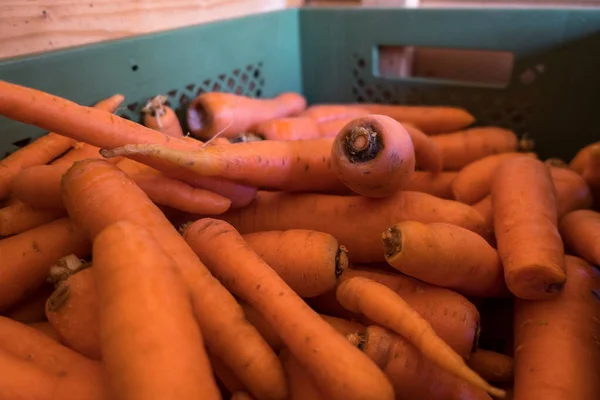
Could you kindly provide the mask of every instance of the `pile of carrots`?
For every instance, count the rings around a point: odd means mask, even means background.
[[[116,95],[89,107],[33,89],[0,80],[0,115],[51,131],[0,161],[0,398],[10,400],[201,399],[314,400],[386,400],[595,399],[599,397],[600,340],[600,142],[584,147],[573,160],[540,159],[532,142],[519,139],[513,131],[493,126],[476,126],[473,116],[461,108],[368,104],[310,104],[297,92],[262,100],[218,92],[200,94],[189,106],[184,128],[162,95],[149,100],[138,123],[115,116],[125,97]]]

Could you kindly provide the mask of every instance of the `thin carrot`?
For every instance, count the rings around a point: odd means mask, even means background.
[[[241,210],[231,210],[218,217],[229,222],[243,234],[268,230],[307,229],[328,233],[332,235],[347,247],[349,260],[356,262],[372,262],[385,261],[380,240],[381,232],[395,223],[406,220],[416,220],[424,223],[445,222],[461,226],[487,237],[489,229],[484,226],[483,217],[471,207],[454,201],[440,199],[424,193],[405,191],[400,191],[387,198],[373,199],[357,196],[342,196],[311,194],[296,194],[265,192],[260,192],[253,203]]]
[[[46,278],[49,267],[62,256],[74,253],[81,257],[88,255],[90,245],[89,240],[83,235],[81,231],[73,226],[68,218],[63,218],[10,237],[0,240],[0,251],[3,267],[0,271],[0,310],[4,310],[22,300],[42,285]]]
[[[1,209],[0,210],[0,236],[8,236],[24,232],[53,221],[59,218],[66,216],[66,211],[59,209],[36,209],[20,201],[14,203]]]
[[[272,98],[262,99],[253,98],[229,93],[209,92],[196,97],[189,105],[187,111],[187,123],[193,136],[203,139],[208,139],[219,133],[224,137],[231,137],[246,130],[255,124],[265,121],[295,115],[306,108],[306,99],[298,93],[286,92]]]
[[[301,297],[311,297],[316,296],[334,288],[337,283],[337,279],[348,266],[348,261],[345,248],[339,245],[334,237],[325,233],[314,231],[297,229],[282,231],[266,231],[247,234],[243,236],[248,245]]]
[[[32,322],[27,325],[43,333],[50,338],[58,342],[60,341],[60,339],[57,333],[49,322],[45,321],[41,322]]]
[[[322,137],[317,124],[315,120],[307,117],[290,117],[286,118],[280,118],[261,122],[250,127],[248,131],[268,140],[289,140],[312,139]]]
[[[211,364],[212,370],[215,376],[220,383],[231,393],[245,390],[244,386],[230,369],[217,357],[212,354],[207,350],[207,353]]]
[[[405,190],[420,192],[426,193],[440,198],[452,200],[454,196],[452,192],[452,184],[457,175],[457,172],[445,172],[436,173],[421,171],[415,171],[412,175],[410,182],[406,186]]]
[[[544,301],[530,301],[517,299],[515,305],[514,398],[522,400],[539,399],[568,400],[572,399],[585,400],[597,399],[600,389],[600,382],[597,378],[597,372],[600,368],[600,348],[596,340],[600,318],[600,310],[598,302],[598,291],[600,287],[597,268],[576,257],[566,256],[566,262],[568,279],[562,292],[558,298]]]
[[[465,295],[489,297],[502,296],[508,294],[504,281],[503,269],[497,252],[485,239],[473,232],[459,226],[443,223],[424,224],[416,221],[405,221],[396,224],[382,232],[382,239],[386,260],[389,264],[403,273],[428,283],[453,289]]]
[[[100,148],[83,142],[76,142],[72,149],[70,150],[62,156],[52,161],[49,165],[72,165],[74,162],[90,158],[102,158],[100,152]],[[111,162],[116,163],[121,160],[118,158],[114,158],[116,159],[111,159]]]
[[[456,377],[440,368],[404,338],[380,326],[374,325],[367,327],[364,333],[353,334],[347,335],[350,342],[358,347],[376,363],[383,370],[394,386],[397,400],[413,400],[417,399],[438,400],[458,399],[481,400],[491,400],[490,396],[484,391]]]
[[[560,220],[559,227],[560,233],[566,247],[578,256],[585,259],[595,265],[600,265],[600,213],[590,210],[578,210],[569,213]]]
[[[498,167],[503,161],[526,154],[532,157],[536,157],[535,153],[525,153],[510,152],[506,153],[490,155],[470,163],[460,170],[456,178],[452,184],[452,191],[456,200],[467,204],[473,204],[481,200],[490,193],[493,176]]]
[[[307,370],[303,367],[296,357],[293,356],[288,349],[284,349],[280,352],[279,357],[284,367],[284,368],[290,389],[290,395],[289,400],[324,400],[329,397],[324,396],[323,392],[317,387]]]
[[[443,164],[445,170],[459,170],[472,162],[488,156],[501,153],[514,152],[518,149],[518,141],[516,135],[512,131],[496,127],[478,127],[456,132],[434,136],[432,139],[438,146],[441,150],[443,155]]]
[[[600,145],[600,141],[592,143],[580,149],[570,162],[569,167],[574,170],[579,174],[583,174],[585,167],[587,164],[589,159],[589,155],[591,151],[594,146]]]
[[[557,210],[556,193],[548,167],[542,161],[524,156],[503,161],[495,175],[491,193],[494,216],[494,228],[498,251],[504,268],[505,281],[510,291],[516,296],[524,299],[537,300],[557,297],[562,289],[566,280],[564,261],[564,247],[557,228]]]
[[[228,223],[214,219],[206,218],[197,221],[185,229],[184,238],[207,265],[211,272],[235,294],[257,309],[282,339],[289,350],[308,371],[318,387],[331,399],[391,399],[395,396],[388,381],[372,362],[351,345],[313,310],[246,244],[242,236]],[[246,261],[240,263],[240,258]]]
[[[468,365],[481,376],[485,379],[492,382],[513,382],[514,364],[512,357],[492,351],[481,349],[478,348],[471,356],[468,362]]]
[[[340,104],[317,104],[309,106],[299,115],[311,118],[320,124],[329,121],[350,118],[357,118],[370,114],[369,110],[362,108],[359,106]]]
[[[356,193],[369,197],[386,197],[398,190],[404,189],[410,180],[415,168],[415,151],[410,137],[402,125],[393,119],[382,115],[369,115],[364,117],[356,118],[343,127],[335,138],[331,148],[331,163],[333,171],[340,180],[350,189]]]
[[[143,124],[147,127],[158,131],[172,137],[184,137],[183,131],[177,116],[171,107],[165,104],[167,100],[167,96],[156,96],[150,100],[142,110],[143,116]]]
[[[594,201],[594,208],[600,211],[600,144],[593,146],[590,149],[588,157],[588,161],[584,169],[582,176],[588,185],[592,196]]]
[[[422,352],[424,356],[446,371],[498,397],[504,397],[505,393],[501,390],[491,386],[467,366],[462,357],[443,341],[435,332],[431,325],[424,319],[397,294],[386,286],[363,277],[353,277],[341,283],[337,288],[336,295],[339,302],[346,308],[354,312],[360,312],[375,323],[392,330],[405,338]]]
[[[550,167],[550,172],[556,192],[557,210],[558,220],[568,213],[575,210],[582,209],[591,208],[593,204],[592,194],[589,187],[584,178],[575,172],[568,168]]]
[[[191,294],[195,312],[208,348],[226,364],[258,399],[282,399],[287,395],[283,370],[277,357],[255,329],[245,319],[243,311],[234,298],[209,272],[186,243],[176,229],[164,215],[126,174],[108,162],[100,160],[87,160],[76,163],[64,176],[62,186],[65,206],[72,219],[92,238],[109,225],[120,220],[126,220],[144,226],[173,259],[184,279]]]
[[[144,227],[125,220],[110,225],[96,236],[93,246],[94,270],[99,302],[99,321],[103,363],[106,367],[111,385],[117,397],[123,399],[220,399],[221,395],[214,380],[200,330],[197,324],[187,288],[173,261]]]
[[[53,293],[53,287],[47,284],[42,286],[29,296],[5,311],[2,315],[19,322],[27,324],[32,323],[46,321],[45,308],[46,299]]]

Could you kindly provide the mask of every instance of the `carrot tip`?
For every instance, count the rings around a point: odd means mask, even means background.
[[[382,234],[382,238],[384,249],[386,259],[394,256],[402,251],[402,236],[401,231],[394,226],[385,230]]]
[[[59,310],[65,303],[69,299],[70,293],[70,286],[66,283],[61,283],[58,287],[50,296],[47,301],[47,307],[48,311],[55,312]]]
[[[506,391],[501,389],[490,386],[487,390],[488,393],[494,397],[501,398],[505,398],[506,396]]]
[[[342,245],[340,245],[337,252],[335,260],[335,270],[336,278],[339,278],[347,267],[349,266],[349,261],[347,255],[348,251],[346,247]]]

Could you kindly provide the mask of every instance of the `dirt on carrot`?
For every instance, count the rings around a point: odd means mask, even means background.
[[[147,127],[158,131],[172,137],[184,137],[183,131],[177,116],[173,109],[166,104],[167,100],[167,96],[156,96],[150,100],[142,110],[143,118],[143,124]]]

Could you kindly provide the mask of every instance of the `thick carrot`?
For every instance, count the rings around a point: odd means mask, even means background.
[[[494,228],[498,251],[504,268],[505,281],[510,291],[516,296],[524,299],[537,300],[557,297],[562,289],[566,280],[564,261],[564,247],[557,228],[557,210],[556,193],[548,167],[539,160],[523,156],[503,161],[495,175],[491,193],[494,216]]]
[[[133,143],[153,143],[167,146],[172,148],[192,150],[198,149],[201,144],[179,138],[174,138],[131,121],[95,108],[82,106],[68,100],[40,91],[0,80],[0,114],[18,121],[34,125],[91,145],[106,148],[113,148]],[[201,179],[195,176],[183,176],[187,182],[194,186],[206,189],[222,195],[231,199],[233,207],[243,207],[251,201],[256,193],[256,189],[235,184],[224,180],[208,179]],[[166,174],[183,175],[181,170],[170,170],[168,165],[158,163],[152,165]],[[147,159],[141,161],[152,162]]]
[[[386,260],[389,264],[403,273],[428,283],[453,289],[465,295],[489,297],[502,296],[509,294],[504,282],[503,268],[497,252],[485,239],[473,232],[461,227],[445,223],[437,223],[425,224],[414,221],[403,221],[385,230],[382,234],[382,239]]]
[[[346,280],[339,285],[336,292],[337,299],[344,307],[354,312],[360,312],[375,323],[392,330],[405,338],[422,352],[424,356],[446,371],[498,397],[504,397],[504,392],[490,385],[476,373],[468,367],[463,358],[437,335],[431,325],[412,308],[395,292],[386,286],[369,279],[360,277],[354,277]]]
[[[313,118],[303,117],[290,117],[286,118],[280,118],[261,122],[252,126],[248,129],[251,133],[255,134],[264,139],[271,140],[289,140],[312,139],[322,137],[319,130],[319,126]]]
[[[143,115],[143,124],[147,127],[158,131],[172,137],[183,137],[184,135],[178,118],[172,108],[165,104],[167,100],[167,96],[156,96],[149,101],[142,111]]]
[[[568,279],[562,292],[558,298],[544,301],[530,301],[517,299],[515,305],[514,398],[519,400],[540,399],[567,400],[573,399],[584,400],[597,399],[600,392],[600,382],[597,378],[597,372],[600,368],[600,348],[596,340],[600,318],[600,310],[598,302],[598,292],[600,285],[596,268],[579,258],[566,256],[567,273]]]
[[[600,213],[590,210],[579,210],[568,213],[560,220],[559,227],[560,233],[566,247],[576,255],[596,265],[600,265]]]
[[[402,125],[393,119],[382,115],[369,115],[364,117],[356,118],[344,126],[335,138],[331,148],[331,164],[334,173],[347,187],[356,193],[369,197],[386,197],[398,190],[404,189],[411,178],[415,168],[415,151],[410,137]]]
[[[458,173],[453,171],[436,173],[421,171],[415,171],[412,175],[412,177],[405,189],[411,191],[421,192],[445,199],[455,199],[452,190],[452,184]]]
[[[187,123],[192,135],[202,139],[208,139],[219,133],[224,137],[230,137],[247,130],[252,126],[261,122],[294,115],[305,109],[306,101],[304,97],[298,93],[288,92],[283,93],[273,98],[259,99],[229,93],[209,92],[196,97],[189,105],[187,111]]]
[[[300,298],[245,242],[242,236],[228,223],[206,217],[195,222],[184,231],[184,238],[207,265],[211,272],[237,296],[246,301],[258,311],[279,335],[289,350],[308,371],[318,387],[331,399],[392,399],[394,395],[390,384],[377,367],[352,346]],[[240,258],[246,261],[240,263]]]
[[[1,314],[13,320],[26,324],[45,321],[47,320],[45,313],[45,304],[48,298],[53,293],[53,287],[48,284],[43,285],[32,294],[20,302],[11,307]]]
[[[386,374],[394,386],[397,400],[413,400],[417,399],[438,400],[460,399],[479,400],[492,400],[486,392],[467,383],[440,368],[430,360],[406,339],[380,326],[374,325],[367,327],[364,333],[348,335],[348,339],[374,361]]]
[[[195,312],[208,348],[226,364],[258,399],[283,399],[286,395],[285,377],[277,356],[244,317],[243,311],[234,298],[209,272],[164,215],[126,174],[106,161],[96,160],[85,160],[77,163],[66,173],[62,183],[64,202],[70,216],[92,238],[109,225],[120,220],[127,220],[145,227],[172,258],[190,290]]]
[[[550,172],[556,192],[557,208],[557,215],[559,219],[568,213],[575,210],[580,209],[591,208],[593,203],[592,194],[588,185],[583,177],[570,169],[557,167],[550,167]]]
[[[443,155],[443,164],[445,170],[459,170],[472,162],[488,156],[501,153],[514,152],[518,149],[518,141],[516,135],[512,131],[496,127],[478,127],[456,132],[431,137],[441,150]]]
[[[234,225],[242,234],[267,230],[307,229],[329,233],[347,247],[349,260],[356,262],[372,262],[385,261],[380,240],[381,232],[395,223],[406,220],[416,220],[424,223],[445,222],[461,226],[484,236],[489,235],[482,216],[470,206],[448,200],[444,200],[421,192],[400,191],[387,198],[373,199],[357,196],[342,196],[311,194],[296,194],[265,192],[260,192],[253,203],[241,210],[231,210],[218,217]]]
[[[329,397],[324,396],[323,392],[317,387],[307,370],[303,367],[296,357],[286,348],[281,351],[279,356],[284,368],[290,390],[290,395],[289,400],[324,400]]]
[[[460,108],[436,106],[431,107],[421,106],[411,106],[389,105],[369,103],[361,103],[356,105],[360,108],[366,109],[371,113],[382,114],[390,116],[400,122],[411,123],[424,132],[428,134],[433,134],[446,132],[450,132],[465,128],[473,123],[475,119],[470,113],[465,110]]]
[[[495,172],[501,163],[506,160],[524,155],[525,154],[536,157],[535,153],[525,153],[509,152],[507,153],[490,155],[470,163],[460,170],[456,178],[452,184],[452,191],[456,200],[467,204],[473,204],[481,200],[490,193],[492,180]]]
[[[569,167],[574,170],[579,174],[583,174],[585,167],[587,164],[589,159],[589,155],[591,151],[594,146],[600,145],[600,141],[588,145],[578,151],[577,153],[569,163]]]
[[[339,245],[334,237],[325,233],[315,231],[296,229],[283,231],[267,231],[252,233],[244,235],[244,239],[253,250],[301,297],[313,297],[332,289],[336,286],[338,278],[348,265],[345,247]]]
[[[32,207],[43,209],[52,209],[57,210],[64,209],[60,187],[60,184],[63,174],[70,168],[71,164],[62,164],[60,165],[45,165],[32,167],[22,171],[13,178],[10,191],[11,196]]]
[[[435,173],[442,171],[443,167],[443,154],[441,149],[435,141],[413,125],[408,123],[403,124],[413,143],[415,151],[416,164],[417,168]]]
[[[90,242],[81,231],[73,226],[68,218],[63,218],[7,238],[0,240],[0,252],[3,266],[0,270],[0,310],[3,310],[15,304],[40,287],[45,280],[51,265],[63,256],[74,253],[81,257],[86,256],[90,249]]]
[[[45,334],[45,335],[58,342],[60,341],[60,336],[59,338],[58,334],[49,322],[45,321],[41,322],[33,322],[28,324],[28,327],[29,326]]]
[[[0,237],[14,235],[45,224],[53,221],[59,218],[66,216],[66,211],[59,209],[36,209],[18,200],[12,204],[0,209]]]
[[[94,271],[99,301],[100,335],[103,362],[107,369],[110,383],[117,397],[124,399],[220,399],[221,395],[214,380],[200,330],[196,320],[187,288],[173,261],[144,227],[125,220],[110,225],[96,236],[93,246]]]
[[[471,356],[468,362],[468,365],[481,376],[485,379],[491,382],[513,382],[514,364],[512,357],[492,351],[481,349],[478,348]]]
[[[600,212],[600,144],[591,147],[588,157],[588,161],[586,165],[582,174],[583,179],[585,180],[590,189],[590,191],[594,201],[594,209],[599,210]]]
[[[320,124],[328,121],[335,120],[360,117],[365,116],[371,113],[370,111],[359,106],[340,104],[315,104],[305,109],[300,115],[311,118]]]

